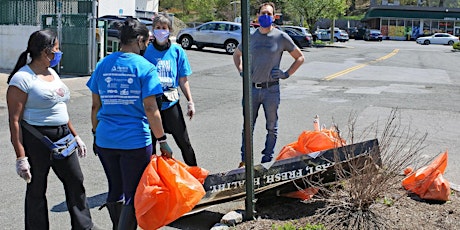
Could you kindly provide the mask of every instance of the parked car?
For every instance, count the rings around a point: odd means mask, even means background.
[[[425,45],[434,44],[441,44],[448,45],[452,46],[454,43],[459,42],[459,38],[450,34],[446,33],[436,33],[430,36],[420,37],[416,39],[416,43]]]
[[[282,26],[277,26],[276,28],[283,31],[288,34],[297,46],[298,47],[301,49],[305,47],[311,47],[312,45],[312,41],[310,37],[303,34],[297,30],[295,29]]]
[[[200,50],[206,47],[224,48],[228,54],[233,54],[236,48],[241,41],[241,32],[242,32],[240,23],[224,21],[211,21],[198,26],[193,28],[186,28],[179,31],[176,37],[176,42],[181,45],[185,49],[190,49],[194,45]]]
[[[364,36],[364,40],[369,41],[373,40],[377,41],[381,41],[383,40],[383,36],[380,30],[372,29],[367,29]]]
[[[288,28],[296,31],[300,33],[306,37],[308,41],[309,44],[306,46],[311,47],[313,42],[313,37],[309,30],[307,28],[298,26],[282,26],[280,27],[287,28]]]
[[[326,30],[324,29],[318,29],[312,33],[313,41],[322,40],[321,38],[326,36]]]
[[[334,31],[334,39],[333,37],[334,42],[345,42],[349,40],[349,37],[347,32],[338,28],[335,28]],[[331,37],[330,33],[330,29],[324,30],[326,29],[318,29],[316,33],[317,39],[324,41],[330,41]]]
[[[349,36],[349,39],[362,40],[363,40],[365,35],[366,29],[364,28],[359,28],[353,27],[355,28],[349,28],[346,30]]]
[[[112,52],[118,50],[118,48],[113,49],[114,44],[119,44],[119,37],[120,33],[118,25],[118,22],[124,23],[123,22],[130,18],[135,19],[146,25],[150,32],[151,30],[152,32],[152,24],[153,24],[151,20],[137,18],[130,16],[105,15],[105,16],[100,17],[96,20],[101,21],[107,21],[107,50],[108,52]],[[97,33],[96,37],[100,36]],[[100,37],[98,40],[99,41]]]
[[[99,16],[98,21],[107,21],[107,29],[108,37],[112,37],[119,38],[120,30],[119,32],[119,27],[117,26],[117,22],[123,22],[130,18],[135,19],[146,25],[150,32],[152,29],[152,21],[150,20],[137,18],[130,16],[122,16],[110,15],[106,15],[101,17],[100,18]]]
[[[346,28],[345,30],[349,35],[349,39],[355,39],[355,35],[357,34],[358,29],[355,27],[349,27],[351,28]]]

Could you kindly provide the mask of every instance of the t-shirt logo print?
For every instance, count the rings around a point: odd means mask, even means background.
[[[57,88],[59,89],[55,89],[57,90],[55,91],[57,95],[61,96],[59,97],[64,97],[65,91],[65,90],[61,88]]]

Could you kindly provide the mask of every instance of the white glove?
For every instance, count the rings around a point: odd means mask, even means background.
[[[195,109],[194,104],[193,102],[188,102],[188,109],[187,116],[191,117],[190,118],[190,120],[191,120],[195,113]]]
[[[32,176],[30,170],[30,165],[28,161],[28,157],[22,157],[16,159],[16,170],[18,175],[22,178],[28,183],[32,182],[31,181]]]
[[[76,138],[75,139],[77,143],[78,147],[78,155],[81,159],[82,158],[86,157],[87,153],[87,147],[86,145],[78,135],[74,137]]]

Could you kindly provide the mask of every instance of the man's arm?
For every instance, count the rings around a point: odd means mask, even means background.
[[[294,50],[288,53],[294,58],[294,62],[291,65],[286,72],[291,76],[295,73],[298,68],[303,64],[304,60],[304,56],[300,49],[296,46]]]
[[[239,73],[241,73],[243,70],[242,61],[241,56],[242,58],[242,52],[237,48],[236,48],[233,55],[233,60],[236,67]]]

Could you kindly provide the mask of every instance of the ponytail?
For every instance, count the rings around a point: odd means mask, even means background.
[[[46,49],[51,49],[54,45],[56,41],[57,37],[56,33],[54,31],[47,29],[43,29],[45,30],[40,30],[33,32],[30,36],[28,41],[28,45],[26,51],[22,52],[18,59],[18,60],[13,70],[10,74],[8,78],[7,83],[9,83],[14,74],[21,68],[27,64],[28,54],[32,60],[39,57],[41,52]]]
[[[27,50],[23,52],[22,52],[18,59],[18,60],[13,70],[10,74],[7,80],[7,83],[9,83],[13,75],[21,68],[27,64],[27,58],[29,51]]]

